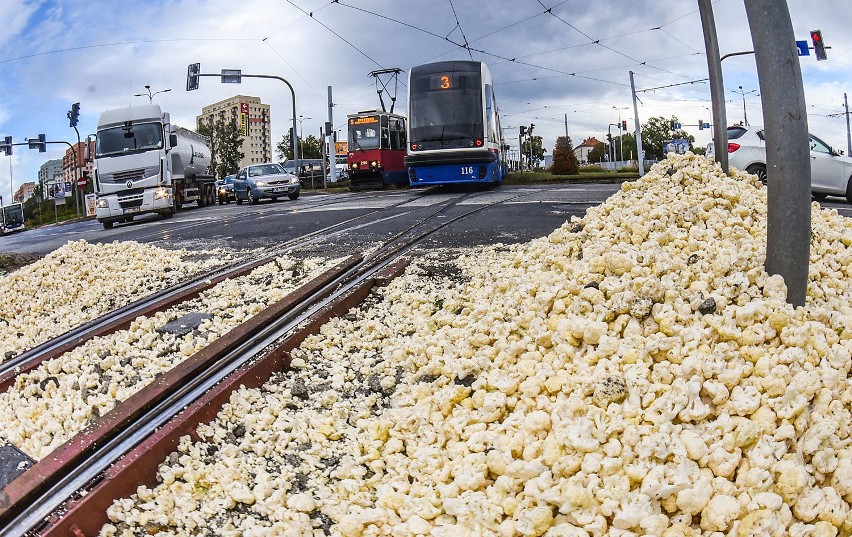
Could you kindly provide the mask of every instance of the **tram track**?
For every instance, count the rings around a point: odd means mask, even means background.
[[[0,522],[8,523],[2,534],[24,534],[58,508],[81,486],[95,480],[132,447],[161,427],[168,430],[167,421],[183,408],[208,399],[207,390],[220,383],[234,388],[234,382],[224,383],[224,379],[239,369],[244,370],[240,379],[259,366],[266,377],[286,367],[289,351],[331,317],[340,314],[359,302],[374,286],[398,274],[404,267],[394,262],[434,233],[462,219],[498,204],[510,202],[529,194],[523,194],[481,205],[440,222],[436,221],[438,216],[459,205],[472,195],[467,194],[443,203],[438,208],[388,239],[381,248],[365,259],[351,257],[221,338],[116,407],[34,466],[0,492]],[[91,529],[80,530],[79,520],[70,522],[56,514],[45,526],[52,535],[91,534]],[[104,482],[113,483],[127,481],[111,475]],[[88,513],[91,508],[74,506],[73,512]],[[195,415],[207,415],[211,411],[202,406]],[[95,497],[88,493],[80,498],[87,501]],[[149,445],[142,453],[152,452]],[[131,454],[125,460],[135,460]]]
[[[270,253],[257,260],[241,260],[199,275],[187,281],[149,295],[72,329],[0,363],[0,393],[6,390],[17,375],[30,371],[45,361],[56,357],[96,337],[107,335],[128,326],[132,320],[139,316],[148,316],[194,297],[228,278],[240,277],[260,266],[290,252],[295,248],[322,242],[348,230],[351,226],[380,212],[413,202],[428,194],[424,193],[419,196],[401,201],[345,220],[305,234],[280,244]],[[363,225],[370,225],[375,222],[368,222]]]

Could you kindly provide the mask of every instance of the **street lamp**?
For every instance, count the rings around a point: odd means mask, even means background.
[[[298,116],[299,126],[299,140],[300,160],[304,160],[303,143],[303,133],[302,124],[304,120],[309,120],[313,118],[300,115]]]
[[[758,90],[752,90],[748,92],[744,92],[743,87],[739,85],[739,92],[735,91],[733,92],[742,94],[743,102],[744,122],[745,126],[750,126],[747,119],[746,104],[745,96],[752,93],[754,93]]]
[[[153,96],[161,93],[170,92],[172,89],[168,89],[157,91],[152,93],[150,85],[145,85],[146,93],[133,94],[135,97],[144,96],[149,96],[149,103],[153,103]]]
[[[622,127],[622,122],[620,112],[623,109],[613,105],[612,107],[618,111],[618,115],[619,119],[618,120],[619,129],[621,133],[619,137],[620,147],[620,152],[621,160],[623,160],[623,136],[625,133]],[[624,109],[628,109],[625,106]]]

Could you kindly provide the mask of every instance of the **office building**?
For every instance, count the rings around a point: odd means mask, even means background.
[[[199,129],[203,125],[212,125],[219,121],[227,123],[234,122],[243,137],[243,143],[241,150],[244,156],[240,163],[240,167],[255,163],[273,161],[270,106],[262,103],[260,97],[238,95],[204,107],[201,114],[196,119],[196,125]]]

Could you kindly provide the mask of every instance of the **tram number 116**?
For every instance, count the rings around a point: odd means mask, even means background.
[[[461,169],[461,175],[472,175],[474,172],[474,167],[472,166],[462,166]]]

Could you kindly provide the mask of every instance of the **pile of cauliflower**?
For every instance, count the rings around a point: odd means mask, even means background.
[[[381,300],[366,311],[333,322],[294,353],[294,377],[304,378],[314,359],[346,363],[350,369],[329,379],[336,396],[299,392],[313,404],[309,413],[281,398],[292,391],[292,382],[237,392],[209,431],[240,431],[240,435],[210,432],[194,443],[187,437],[159,470],[160,484],[114,503],[101,535],[132,535],[141,528],[169,534],[192,532],[186,521],[209,520],[206,530],[223,535],[261,535],[273,529],[282,535],[503,536],[845,536],[852,535],[852,381],[852,221],[814,203],[808,295],[805,307],[788,306],[783,278],[764,272],[766,195],[757,179],[740,172],[728,178],[712,160],[690,154],[672,155],[580,219],[573,219],[547,237],[521,245],[480,249],[457,260],[464,277],[432,286],[416,268],[377,292]],[[336,453],[334,461],[300,465],[301,474],[285,471],[283,461],[304,451]],[[366,398],[362,408],[347,402],[367,385],[379,387],[386,399]],[[359,371],[358,357],[376,353],[369,371]],[[212,468],[227,468],[237,483],[225,482]]]
[[[69,242],[38,261],[22,268],[0,279],[0,362],[35,346],[146,295],[175,284],[193,275],[230,261],[230,255],[212,255],[206,260],[189,260],[190,252],[183,250],[168,250],[131,241],[92,244],[82,240]]]

